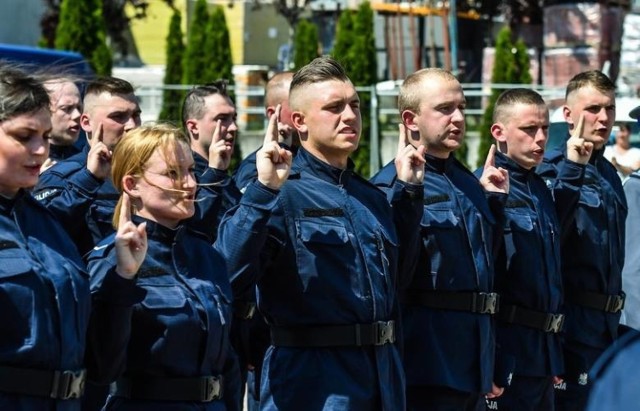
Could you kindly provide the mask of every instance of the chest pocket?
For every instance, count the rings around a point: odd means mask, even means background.
[[[153,311],[165,311],[169,312],[174,310],[183,308],[187,302],[183,291],[177,285],[165,285],[161,286],[157,285],[144,287],[147,292],[145,298],[141,303],[143,307]]]
[[[598,244],[603,241],[599,227],[601,227],[602,221],[606,216],[604,216],[605,210],[601,210],[602,201],[598,189],[593,186],[583,186],[580,195],[578,208],[575,219],[577,229],[579,234],[588,236],[593,242]]]
[[[335,245],[345,244],[349,241],[347,229],[341,224],[325,222],[320,223],[320,222],[301,220],[299,224],[301,242],[308,243],[315,243]]]
[[[439,229],[453,229],[459,226],[460,222],[458,217],[449,209],[433,208],[426,207],[421,224],[424,227],[433,227]]]
[[[505,231],[508,232],[512,231],[529,232],[533,231],[535,223],[531,216],[525,212],[512,211],[508,209],[505,210],[506,224]]]
[[[26,251],[18,248],[17,244],[6,241],[2,242],[5,248],[0,249],[0,310],[3,316],[2,337],[0,341],[0,350],[4,352],[34,346],[38,323],[35,315],[38,308],[38,300],[45,301],[50,297],[45,295],[41,284],[33,270],[32,264],[34,263]]]

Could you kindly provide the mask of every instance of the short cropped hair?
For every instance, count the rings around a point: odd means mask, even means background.
[[[546,106],[545,102],[541,95],[532,89],[524,88],[512,88],[514,89],[509,89],[501,93],[495,103],[493,114],[493,122],[503,122],[508,118],[510,110],[514,105],[519,104],[541,106]]]
[[[49,109],[50,105],[50,101],[48,93],[41,81],[36,77],[28,75],[17,66],[4,62],[0,62],[0,121],[4,121],[21,115],[36,112],[43,108]]]
[[[182,108],[182,122],[184,127],[186,128],[186,121],[192,118],[200,119],[205,115],[205,98],[209,96],[218,94],[230,100],[227,90],[228,81],[223,79],[219,79],[213,82],[203,85],[199,85],[192,88],[185,97]]]
[[[99,95],[103,93],[106,93],[114,95],[127,95],[136,93],[133,87],[128,81],[114,77],[99,77],[89,82],[86,87],[85,96],[90,95]]]
[[[585,87],[592,87],[604,94],[615,92],[615,85],[605,74],[598,70],[592,70],[588,71],[582,72],[573,77],[569,82],[566,89],[565,99],[568,99],[569,96],[576,91]]]
[[[424,68],[409,75],[404,81],[400,89],[398,100],[398,108],[400,113],[409,110],[418,113],[420,112],[420,105],[422,100],[421,95],[421,89],[420,84],[424,81],[430,80],[432,78],[436,81],[441,80],[458,82],[457,78],[450,72],[441,68]]]

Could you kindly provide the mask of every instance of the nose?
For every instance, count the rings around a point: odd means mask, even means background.
[[[183,179],[183,187],[186,189],[191,189],[196,187],[197,183],[195,178],[193,172],[188,172],[185,179]]]
[[[452,122],[460,122],[464,121],[464,113],[458,108],[456,108],[453,113],[452,116]]]
[[[33,155],[38,156],[48,156],[49,146],[49,141],[43,138],[36,138],[38,139],[34,139],[34,142],[31,147],[31,151]]]
[[[77,108],[75,108],[71,114],[71,117],[73,121],[77,121],[80,119],[81,115],[81,111]]]
[[[358,109],[354,109],[351,105],[347,104],[346,104],[343,112],[343,116],[348,119],[352,119],[357,118],[359,111]]]
[[[138,120],[136,120],[136,118],[132,116],[131,118],[130,116],[125,124],[125,128],[124,126],[125,131],[129,131],[139,126],[140,125],[140,121]]]

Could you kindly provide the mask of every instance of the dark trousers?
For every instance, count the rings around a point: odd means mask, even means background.
[[[514,376],[510,386],[505,388],[503,395],[496,399],[489,401],[495,401],[496,407],[489,407],[490,410],[496,409],[502,411],[554,411],[554,387],[552,377],[534,377]]]
[[[586,346],[577,344],[566,344],[564,351],[566,370],[563,383],[555,387],[555,397],[556,411],[583,411],[586,407],[590,389],[592,385],[588,371],[604,350]]]
[[[580,384],[574,380],[565,380],[562,384],[558,385],[555,390],[555,397],[556,411],[583,411],[586,407],[591,383],[586,385]]]
[[[445,387],[427,386],[409,386],[407,389],[407,411],[486,411],[486,400],[484,394],[464,392]]]

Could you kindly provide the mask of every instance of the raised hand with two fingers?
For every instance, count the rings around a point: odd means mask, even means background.
[[[223,126],[221,120],[217,120],[215,129],[214,129],[208,153],[209,157],[209,167],[226,171],[230,165],[234,148],[234,139],[227,139],[227,128]]]
[[[131,220],[131,201],[128,193],[123,193],[118,227],[115,238],[116,258],[117,259],[116,272],[122,277],[128,279],[133,279],[136,275],[146,256],[147,249],[148,245],[147,241],[146,222],[136,226]]]
[[[292,152],[283,148],[278,143],[278,127],[277,125],[280,120],[281,105],[278,105],[274,114],[270,117],[263,144],[256,154],[256,166],[258,174],[258,181],[271,189],[279,189],[287,179],[291,169],[292,159]]]
[[[424,176],[424,166],[426,161],[424,156],[426,149],[424,145],[420,145],[417,149],[409,143],[409,134],[411,131],[406,128],[404,124],[400,123],[399,128],[398,148],[395,160],[395,164],[398,180],[409,183],[416,184],[422,184]]]
[[[593,151],[593,143],[587,141],[583,138],[584,126],[584,114],[581,114],[577,124],[567,141],[567,159],[579,164],[587,164]]]
[[[101,122],[92,137],[93,141],[87,157],[87,168],[91,173],[92,175],[101,180],[105,180],[110,177],[111,167],[111,159],[112,153],[108,146],[103,141],[103,127]]]
[[[496,147],[494,143],[490,149],[487,156],[482,174],[480,178],[480,183],[486,192],[491,192],[502,193],[509,194],[509,177],[508,172],[505,168],[495,166],[495,157]]]

